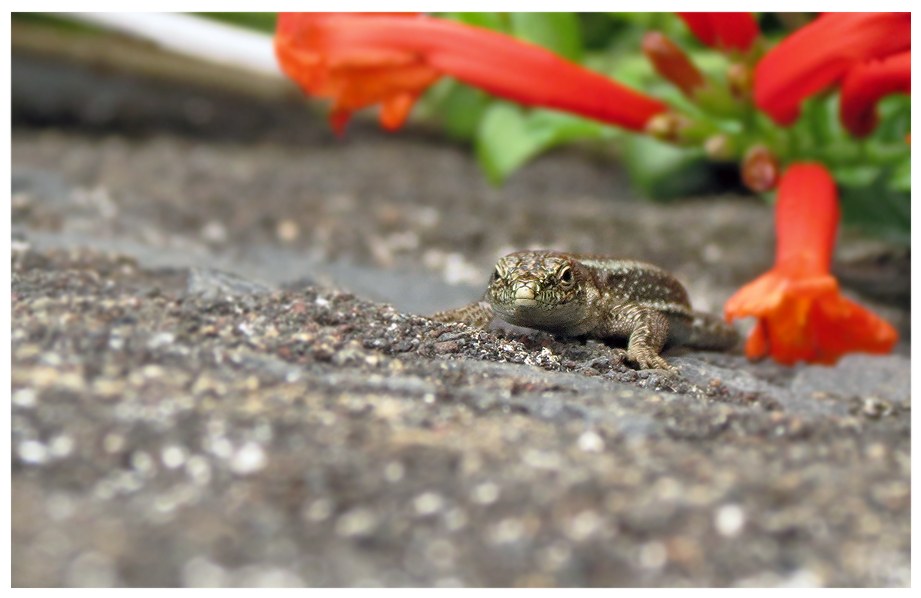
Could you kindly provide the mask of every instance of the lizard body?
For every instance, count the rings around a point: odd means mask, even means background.
[[[522,251],[500,258],[491,277],[483,299],[460,308],[435,314],[432,319],[444,322],[457,321],[484,328],[497,316],[510,324],[542,330],[561,336],[627,342],[626,357],[644,369],[653,368],[674,369],[658,354],[665,345],[681,345],[699,349],[726,350],[737,344],[738,336],[734,328],[717,317],[692,309],[685,289],[672,275],[657,266],[637,261],[590,255],[581,255],[550,251]]]

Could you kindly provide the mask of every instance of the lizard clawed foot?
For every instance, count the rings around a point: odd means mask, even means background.
[[[626,359],[639,365],[639,369],[644,370],[656,369],[663,370],[672,373],[678,373],[679,367],[669,365],[661,356],[653,352],[636,352],[639,354],[631,354],[628,350]]]

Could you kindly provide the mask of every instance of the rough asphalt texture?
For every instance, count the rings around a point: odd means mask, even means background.
[[[466,152],[408,134],[389,137],[359,129],[343,142],[320,133],[299,145],[280,141],[220,142],[171,135],[125,136],[19,129],[12,143],[12,584],[16,586],[902,586],[910,584],[910,408],[908,340],[891,357],[849,356],[833,367],[750,364],[739,354],[673,353],[666,356],[682,373],[636,372],[613,360],[603,344],[562,342],[545,334],[436,324],[420,315],[465,303],[482,290],[495,257],[514,248],[549,247],[646,259],[676,271],[699,308],[716,311],[733,290],[771,264],[770,210],[754,200],[709,197],[669,206],[635,203],[613,167],[567,153],[541,159],[499,190],[488,188]],[[891,307],[873,306],[905,330],[908,314]]]

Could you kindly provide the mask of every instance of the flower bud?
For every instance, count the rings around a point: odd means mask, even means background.
[[[661,33],[653,31],[646,34],[643,39],[642,44],[643,51],[652,64],[658,74],[678,87],[686,97],[693,98],[694,92],[705,84],[703,76],[681,49]]]
[[[746,100],[751,99],[754,82],[753,73],[750,67],[744,64],[738,63],[732,63],[727,70],[727,80],[729,88],[733,96],[738,99]]]
[[[736,145],[728,135],[721,133],[707,137],[704,143],[704,150],[709,159],[713,161],[725,161],[732,160],[736,155]]]
[[[752,190],[759,193],[771,190],[777,185],[780,175],[780,163],[767,147],[759,144],[750,148],[746,153],[742,162],[742,179],[746,186]]]
[[[678,114],[667,112],[653,116],[647,123],[645,129],[645,133],[659,140],[669,142],[678,142],[683,140],[682,134],[692,123],[688,118]]]

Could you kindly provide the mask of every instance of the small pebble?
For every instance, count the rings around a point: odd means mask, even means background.
[[[373,512],[365,508],[355,508],[339,517],[336,524],[336,533],[341,536],[346,537],[358,537],[370,535],[377,526],[377,518]]]
[[[421,516],[425,516],[434,514],[440,511],[444,504],[444,500],[441,495],[431,492],[427,492],[417,496],[413,503],[417,514]]]
[[[605,446],[602,438],[595,431],[586,431],[579,436],[578,443],[579,449],[586,452],[602,452]]]
[[[661,542],[655,541],[644,543],[640,548],[639,553],[639,563],[642,568],[655,570],[660,569],[666,564],[668,556],[667,550]]]
[[[286,220],[279,221],[276,228],[276,235],[281,242],[290,243],[296,240],[300,234],[300,228],[298,224],[292,220]]]
[[[18,447],[18,453],[20,458],[24,462],[37,465],[45,463],[48,459],[48,451],[45,445],[35,440],[27,440],[20,443]]]
[[[739,505],[733,504],[729,504],[720,507],[716,512],[714,519],[714,523],[717,530],[722,536],[731,537],[738,535],[743,529],[745,522],[745,513]]]
[[[473,502],[484,505],[492,504],[499,498],[500,492],[499,486],[491,482],[486,482],[476,486],[473,491],[471,497]]]
[[[266,455],[261,445],[254,442],[248,442],[235,452],[231,461],[231,468],[233,472],[239,475],[248,475],[259,471],[265,467],[267,460]]]

